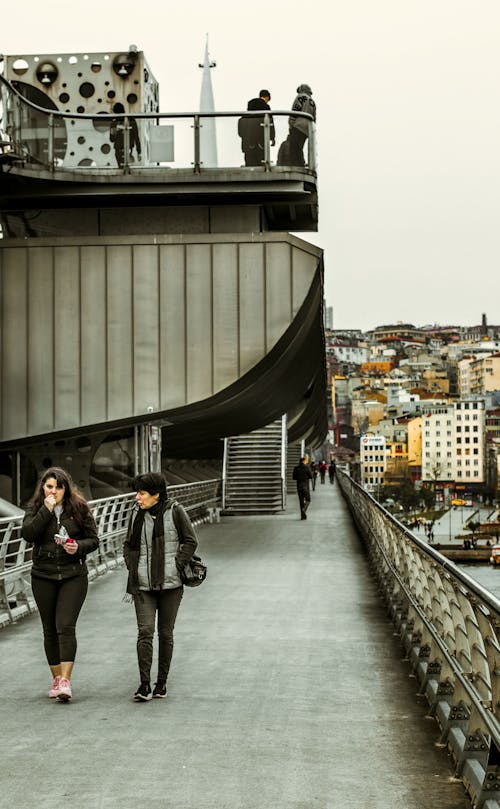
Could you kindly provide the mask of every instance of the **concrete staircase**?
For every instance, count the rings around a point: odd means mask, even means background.
[[[248,434],[230,437],[225,440],[223,494],[223,514],[270,514],[282,511],[285,507],[284,477],[286,446],[286,417]]]

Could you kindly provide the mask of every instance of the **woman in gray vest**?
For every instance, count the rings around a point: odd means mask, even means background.
[[[191,558],[197,546],[196,534],[187,513],[181,505],[168,498],[165,480],[161,474],[147,473],[135,477],[133,487],[136,492],[136,506],[130,521],[128,534],[124,544],[124,557],[128,572],[127,593],[134,601],[138,629],[137,648],[140,684],[133,697],[138,702],[167,696],[166,684],[173,652],[173,632],[177,614],[183,594],[183,587],[179,572]],[[151,671],[153,656],[153,642],[156,620],[158,635],[158,674],[153,693],[151,689]]]

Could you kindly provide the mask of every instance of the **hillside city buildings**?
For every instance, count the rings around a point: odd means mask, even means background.
[[[370,331],[325,329],[326,338],[328,383],[331,393],[329,423],[332,453],[339,462],[349,462],[352,475],[369,491],[377,495],[385,485],[401,485],[406,481],[433,487],[438,501],[461,496],[500,500],[500,326],[489,326],[484,314],[479,327],[423,326],[401,323],[380,326]]]

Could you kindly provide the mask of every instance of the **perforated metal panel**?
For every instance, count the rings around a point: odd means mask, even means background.
[[[126,113],[159,112],[158,85],[141,51],[130,45],[128,51],[101,53],[67,54],[12,55],[4,57],[4,76],[28,99],[39,106],[68,113],[113,114],[113,107],[118,102],[122,104]],[[111,142],[109,121],[94,122],[76,119],[56,119],[56,159],[64,166],[116,167],[116,162],[113,146]],[[31,115],[26,122],[24,134],[27,140],[41,138],[45,135],[46,122],[42,116]],[[150,124],[138,122],[144,158],[148,148]],[[5,129],[9,128],[9,108],[6,103]]]

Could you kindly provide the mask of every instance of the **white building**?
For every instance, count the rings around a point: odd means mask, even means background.
[[[443,481],[452,481],[460,485],[484,483],[485,477],[485,403],[480,400],[462,400],[448,406],[431,408],[422,414],[422,480],[430,482]]]
[[[360,440],[360,464],[361,484],[368,492],[376,492],[378,488],[384,484],[384,480],[386,465],[386,440],[384,436],[368,434],[363,434]]]
[[[453,478],[457,484],[480,483],[485,482],[485,403],[481,399],[455,402],[455,421],[454,425],[455,437],[455,444]]]

